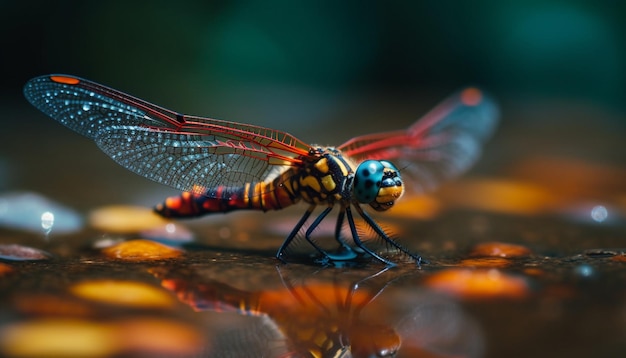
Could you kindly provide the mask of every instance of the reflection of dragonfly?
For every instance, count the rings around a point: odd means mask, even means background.
[[[232,279],[225,279],[221,267],[213,264],[177,267],[162,266],[150,269],[151,273],[161,280],[162,286],[176,293],[179,299],[199,312],[211,311],[219,314],[205,317],[210,335],[208,356],[248,357],[252,356],[277,357],[376,357],[391,356],[416,357],[483,357],[483,337],[480,327],[462,310],[461,306],[448,298],[423,289],[415,281],[419,276],[386,269],[375,273],[358,270],[327,270],[312,272],[301,265],[283,272],[278,269],[279,281],[273,272],[256,267],[257,277],[251,281],[241,280],[235,288],[230,284],[234,277],[249,276],[237,274],[251,270],[250,266],[229,264],[227,275],[234,275]],[[256,316],[235,324],[229,313]],[[228,315],[226,320],[219,319],[222,313]],[[263,288],[259,290],[245,288],[251,286]]]
[[[186,191],[179,197],[169,198],[155,210],[167,217],[190,217],[210,213],[245,209],[262,210],[278,210],[302,200],[309,204],[308,209],[278,250],[277,257],[282,260],[288,247],[318,205],[327,206],[308,227],[304,236],[322,256],[322,261],[350,260],[369,255],[390,266],[395,265],[364,244],[351,211],[353,207],[373,234],[391,247],[403,252],[420,263],[421,257],[411,252],[390,237],[360,205],[368,204],[377,211],[388,210],[405,191],[399,168],[417,192],[434,187],[443,180],[459,174],[475,161],[480,151],[480,145],[492,130],[498,117],[495,105],[478,89],[468,88],[454,95],[407,129],[357,137],[337,147],[321,147],[307,144],[284,132],[256,126],[180,114],[87,80],[65,75],[49,75],[32,79],[25,85],[24,92],[27,99],[40,110],[73,130],[94,140],[101,149],[121,165],[147,178]],[[340,207],[335,233],[340,248],[335,252],[325,250],[311,236],[312,232],[336,205]],[[341,235],[346,219],[355,246],[349,245]]]
[[[401,339],[394,329],[384,323],[363,320],[360,316],[364,308],[371,303],[388,285],[389,277],[383,276],[387,269],[353,281],[339,280],[336,275],[332,281],[311,278],[310,282],[306,279],[296,281],[285,279],[280,272],[283,287],[258,291],[245,291],[215,280],[190,276],[188,270],[177,271],[153,269],[153,274],[161,279],[162,286],[176,293],[179,299],[198,311],[235,312],[262,317],[263,326],[253,326],[252,330],[229,330],[229,336],[217,335],[216,349],[231,351],[235,346],[249,353],[241,356],[335,357],[381,357],[394,355],[400,347]],[[252,347],[240,347],[245,338],[256,337],[262,342],[248,342]],[[218,351],[210,355],[219,355]]]

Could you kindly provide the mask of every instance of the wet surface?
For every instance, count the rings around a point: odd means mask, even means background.
[[[353,356],[396,354],[401,357],[442,357],[615,356],[626,349],[626,183],[622,137],[606,114],[589,109],[588,116],[557,105],[559,118],[583,117],[566,135],[555,136],[564,127],[546,122],[520,122],[527,108],[514,101],[505,106],[505,120],[475,171],[429,196],[403,198],[390,213],[376,216],[377,220],[430,262],[419,267],[413,261],[391,254],[400,266],[387,270],[375,261],[356,267],[326,267],[300,262],[280,263],[273,255],[305,208],[301,205],[279,212],[230,214],[189,221],[164,222],[151,214],[150,207],[174,192],[120,169],[92,144],[30,109],[19,113],[25,118],[41,125],[30,131],[37,145],[23,146],[10,133],[23,133],[30,126],[26,120],[0,133],[1,149],[0,254],[0,349],[5,356],[208,356],[328,356],[350,350]],[[9,216],[16,206],[30,213],[26,224]],[[328,219],[315,234],[332,236],[334,222]],[[62,146],[49,145],[52,140],[67,139]],[[529,146],[528,133],[533,133],[534,144]]]

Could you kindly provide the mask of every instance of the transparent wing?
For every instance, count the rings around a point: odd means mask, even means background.
[[[256,126],[180,114],[157,106],[137,98],[87,80],[67,75],[48,75],[32,79],[24,86],[24,93],[29,102],[46,114],[75,131],[95,141],[99,147],[121,165],[149,179],[186,191],[201,192],[205,189],[220,186],[241,186],[247,183],[270,180],[291,166],[298,165],[302,162],[302,157],[308,155],[310,146],[287,133]]]
[[[499,112],[495,102],[479,89],[471,87],[462,90],[451,96],[405,130],[361,136],[350,140],[339,147],[343,153],[358,162],[368,159],[389,160],[399,168],[404,179],[410,183],[407,187],[417,192],[430,191],[444,181],[456,176],[468,169],[479,157],[483,142],[491,135],[498,121]]]

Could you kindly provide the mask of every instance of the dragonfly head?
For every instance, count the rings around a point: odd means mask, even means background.
[[[368,204],[378,211],[385,211],[392,207],[394,203],[403,193],[403,183],[398,170],[392,163],[384,160],[380,161],[376,160],[366,160],[359,165],[355,173],[354,184],[353,188],[355,197],[359,203]]]

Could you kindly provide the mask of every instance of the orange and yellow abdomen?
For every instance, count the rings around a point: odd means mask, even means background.
[[[243,187],[230,187],[220,186],[197,193],[185,192],[178,196],[166,198],[165,202],[155,207],[155,211],[167,217],[193,217],[211,213],[223,212],[222,213],[238,210],[278,210],[294,204],[299,201],[300,197],[293,189],[294,171],[288,170],[271,182],[246,183]]]

